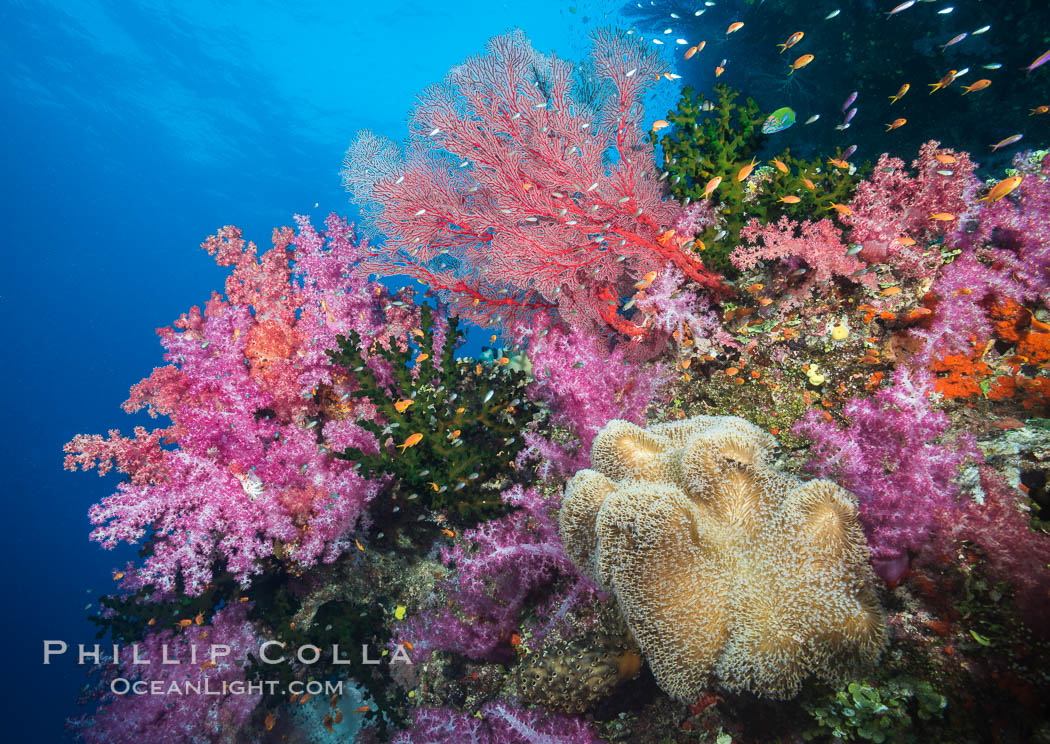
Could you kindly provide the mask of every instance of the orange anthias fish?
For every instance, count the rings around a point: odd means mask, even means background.
[[[658,273],[654,270],[649,272],[639,281],[634,284],[635,289],[645,289],[649,287],[655,279]]]
[[[789,204],[796,204],[800,202],[800,197],[793,195],[787,195],[778,200],[778,201]]]
[[[780,160],[774,157],[772,164],[780,171],[784,173],[788,173],[789,171],[788,166]]]
[[[264,724],[266,731],[272,730],[275,724],[276,718],[275,713],[271,712],[266,715],[264,720]]]
[[[992,81],[988,79],[981,79],[968,86],[964,86],[963,96],[971,92],[983,90],[991,85]]]
[[[833,165],[841,169],[848,170],[850,166],[846,160],[837,158],[829,158],[828,163]]]
[[[890,106],[898,101],[908,92],[910,88],[910,84],[904,83],[899,89],[895,95],[889,97],[890,101]]]
[[[950,165],[955,163],[956,159],[954,156],[946,154],[938,154],[934,156],[937,161],[945,165]]]
[[[907,123],[907,119],[903,118],[896,118],[893,122],[886,125],[887,129],[886,130],[887,132],[901,127]]]
[[[736,179],[737,182],[741,182],[746,179],[750,175],[754,168],[756,164],[756,160],[753,158],[752,162],[742,167],[738,172]]]
[[[1019,186],[1023,179],[1023,176],[1014,176],[1003,180],[996,184],[988,194],[977,201],[999,201],[1010,193]]]
[[[113,580],[118,581],[122,579],[125,575],[125,573],[119,571],[115,573],[112,575]]]
[[[781,54],[799,42],[804,36],[804,32],[798,31],[791,35],[784,44],[779,44],[777,45],[780,49]]]
[[[403,444],[397,446],[402,449],[402,454],[410,447],[414,446],[420,442],[423,437],[422,433],[417,432],[410,435]]]
[[[722,75],[726,69],[722,66],[720,65],[715,67],[715,76],[718,77]]]
[[[744,26],[743,22],[738,21],[730,24],[726,31],[726,35],[731,34],[739,30]]]
[[[651,128],[654,132],[670,126],[669,122],[661,119],[654,122]]]
[[[366,705],[364,705],[359,707],[354,710],[355,713],[366,713],[370,711],[371,710],[370,706]]]
[[[703,198],[706,199],[716,190],[722,181],[722,176],[716,176],[709,180],[705,186],[703,193]]]
[[[322,723],[324,728],[330,733],[334,733],[333,717],[329,712],[324,718]]]
[[[957,218],[954,214],[946,212],[935,212],[937,213],[932,213],[930,219],[937,221],[942,221],[946,222],[953,221]]]
[[[956,70],[950,70],[947,74],[936,83],[929,86],[933,89],[930,92],[931,96],[935,92],[950,85],[954,81],[958,71]]]
[[[1038,115],[1045,114],[1050,111],[1050,106],[1042,105],[1032,109],[1031,108],[1030,115]]]
[[[814,59],[814,55],[810,54],[806,54],[801,56],[795,60],[789,71],[789,77],[794,71],[804,67],[811,63]]]
[[[815,191],[815,184],[809,178],[803,177],[801,182],[811,191]]]
[[[838,213],[845,216],[849,216],[852,215],[852,210],[848,206],[834,202],[829,205],[828,209],[834,209]]]
[[[404,413],[407,409],[410,406],[414,403],[414,399],[404,399],[394,404],[395,410],[399,413]]]

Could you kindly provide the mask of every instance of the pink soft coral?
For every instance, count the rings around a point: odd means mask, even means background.
[[[940,147],[940,143],[932,140],[923,145],[912,165],[918,175],[910,175],[903,160],[885,154],[881,156],[871,177],[860,183],[849,207],[851,213],[842,215],[842,222],[850,227],[849,239],[864,246],[859,256],[872,263],[888,263],[904,276],[923,278],[931,277],[941,262],[939,251],[929,247],[930,240],[955,232],[971,207],[973,196],[980,184],[974,175],[976,166],[966,153]],[[942,221],[930,219],[934,213],[949,213],[955,219]]]
[[[337,348],[336,337],[356,330],[362,337],[407,345],[410,329],[418,325],[418,313],[410,303],[394,303],[383,286],[367,282],[356,267],[366,247],[356,244],[350,225],[332,214],[322,234],[305,217],[297,217],[298,233],[287,227],[273,231],[274,248],[262,254],[233,227],[224,228],[202,244],[220,265],[234,267],[226,282],[226,296],[214,294],[203,312],[195,306],[171,327],[159,330],[168,363],[133,388],[125,409],[170,417],[171,426],[151,432],[137,428],[133,440],[112,432],[109,439],[80,435],[66,446],[68,469],[98,467],[102,474],[114,467],[129,477],[114,493],[92,508],[93,538],[106,546],[152,539],[152,549],[136,576],[137,586],[152,584],[159,591],[171,590],[180,575],[189,594],[198,594],[211,579],[213,563],[220,559],[246,584],[278,541],[284,553],[302,565],[334,560],[349,544],[350,535],[379,486],[360,477],[350,463],[333,457],[324,436],[344,443],[360,437],[351,430],[353,417],[376,414],[366,406],[347,401],[356,384],[351,373],[333,366],[325,351]],[[370,358],[378,374],[391,374],[377,357]]]
[[[857,274],[866,268],[866,263],[847,255],[847,248],[842,242],[840,232],[828,218],[815,222],[805,221],[799,224],[785,216],[775,223],[763,225],[758,219],[752,219],[741,231],[741,236],[749,244],[737,247],[729,257],[733,265],[742,270],[752,269],[760,261],[778,260],[787,273],[801,272],[801,277],[789,287],[782,300],[782,309],[793,308],[802,305],[820,285],[840,276],[867,286],[874,286],[874,279],[870,274]]]

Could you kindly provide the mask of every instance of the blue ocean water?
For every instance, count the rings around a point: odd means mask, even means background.
[[[221,287],[224,274],[198,244],[222,225],[234,224],[265,250],[274,226],[291,224],[294,213],[311,214],[317,223],[332,210],[353,217],[338,175],[343,152],[357,130],[367,128],[399,140],[416,94],[498,33],[520,26],[540,51],[581,57],[589,30],[608,21],[600,9],[555,1],[434,3],[428,2],[7,2],[0,8],[4,148],[2,202],[7,270],[0,294],[6,325],[2,370],[4,425],[1,432],[4,513],[3,634],[9,650],[1,679],[5,714],[0,724],[6,741],[58,742],[86,677],[67,659],[43,666],[42,640],[93,643],[94,629],[85,619],[112,585],[111,572],[135,555],[129,547],[106,553],[88,539],[87,508],[112,492],[116,478],[63,472],[62,445],[77,433],[149,425],[146,415],[128,416],[120,408],[131,386],[163,362],[155,332]]]

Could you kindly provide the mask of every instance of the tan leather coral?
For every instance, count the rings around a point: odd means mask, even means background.
[[[695,700],[716,681],[726,688],[774,698],[792,697],[810,673],[835,681],[859,664],[873,662],[887,643],[883,619],[872,586],[873,577],[854,496],[827,480],[805,481],[770,466],[774,438],[741,418],[700,416],[644,429],[625,421],[613,420],[597,435],[592,447],[592,469],[580,471],[569,481],[560,515],[560,534],[570,558],[616,596],[626,621],[662,689],[680,700]]]

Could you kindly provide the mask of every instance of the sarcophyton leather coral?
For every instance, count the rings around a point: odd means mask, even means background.
[[[827,480],[806,481],[771,466],[774,437],[738,417],[700,416],[645,428],[614,419],[596,437],[591,451],[593,469],[580,470],[569,482],[560,515],[560,534],[569,557],[615,595],[627,622],[662,689],[684,702],[697,699],[716,680],[727,689],[776,698],[795,696],[804,678],[812,673],[831,680],[842,679],[853,666],[875,660],[887,641],[884,624],[872,586],[872,573],[854,496]]]

